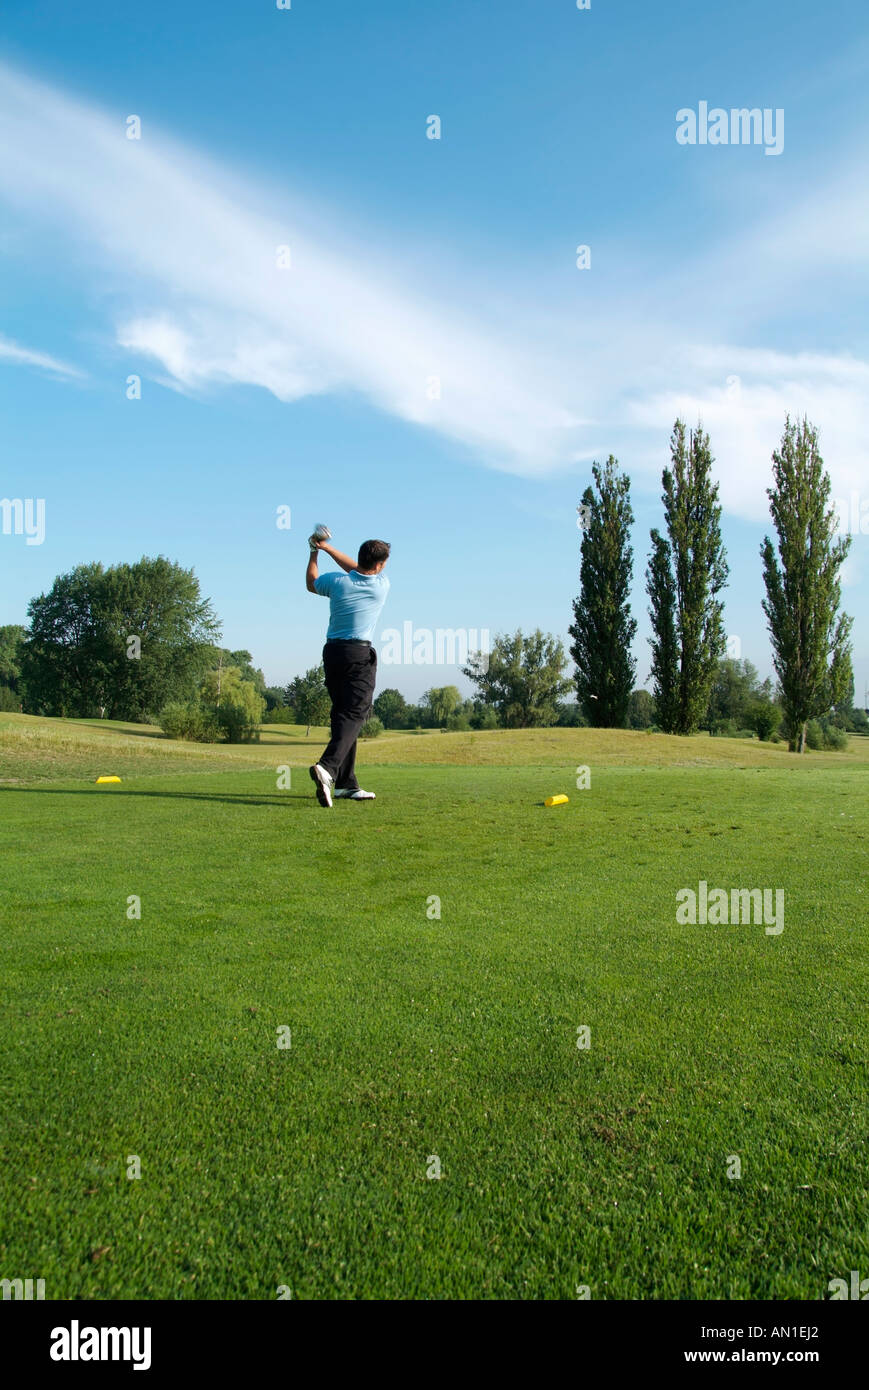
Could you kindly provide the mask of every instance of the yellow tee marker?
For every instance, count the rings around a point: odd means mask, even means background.
[[[121,783],[121,778],[117,776],[99,776],[96,780],[96,784],[107,783]]]
[[[544,804],[547,807],[563,804],[567,804],[569,800],[568,796],[562,794],[546,797]]]

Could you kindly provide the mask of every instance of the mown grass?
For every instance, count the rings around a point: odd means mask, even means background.
[[[154,726],[95,720],[64,720],[0,713],[0,783],[67,777],[94,781],[99,774],[182,774],[244,768],[266,770],[283,763],[296,767],[307,767],[322,751],[329,734],[326,729],[264,724],[258,744],[210,745],[169,740]],[[690,766],[799,767],[801,760],[783,745],[761,743],[753,739],[712,738],[704,734],[683,738],[640,732],[581,729],[538,729],[442,733],[436,730],[386,732],[376,739],[363,741],[360,756],[366,765],[514,766],[595,764],[599,766]],[[851,738],[846,752],[804,754],[803,764],[830,769],[869,764],[869,738]]]
[[[320,810],[303,769],[279,791],[276,766],[310,761],[303,729],[251,748],[193,750],[128,732],[55,725],[38,754],[0,730],[9,777],[0,790],[2,953],[8,1035],[3,1067],[0,1274],[46,1278],[46,1297],[272,1298],[283,1284],[298,1298],[572,1298],[581,1283],[597,1298],[825,1298],[828,1281],[869,1263],[865,1166],[867,762],[861,751],[804,759],[723,740],[669,740],[671,766],[634,763],[641,737],[566,730],[475,737],[486,766],[463,766],[467,735],[381,739],[363,749],[363,771],[379,800]],[[785,888],[785,929],[775,938],[758,925],[690,927],[675,923],[675,893],[702,880],[722,886]],[[91,786],[97,771],[115,771],[131,759],[120,787]],[[426,764],[424,751],[453,747],[456,765]],[[571,778],[577,763],[591,766],[591,788],[577,792]],[[550,791],[567,791],[569,805],[547,811],[541,801]],[[142,1178],[126,1178],[128,1156],[140,1157]],[[141,920],[127,918],[129,896],[141,898]],[[576,1048],[579,1026],[591,1028],[591,1048]],[[511,746],[512,763],[501,766],[497,738]],[[44,757],[76,770],[52,777]],[[291,1028],[291,1048],[277,1048],[280,1027]],[[140,747],[170,760],[154,767]]]

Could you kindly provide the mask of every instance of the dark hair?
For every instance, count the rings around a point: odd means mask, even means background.
[[[387,559],[390,554],[390,544],[380,540],[367,540],[360,546],[358,554],[358,564],[361,570],[371,570],[378,563]]]

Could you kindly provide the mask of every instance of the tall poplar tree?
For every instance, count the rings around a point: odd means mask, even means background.
[[[649,639],[652,647],[651,681],[657,722],[665,733],[676,733],[678,720],[679,651],[676,629],[676,597],[668,542],[656,528],[651,531],[652,551],[647,572],[647,589],[651,605],[649,611],[654,636]]]
[[[708,435],[699,428],[686,434],[685,422],[676,420],[671,438],[671,467],[663,471],[662,482],[667,539],[652,531],[652,553],[647,579],[653,628],[653,680],[662,686],[663,708],[658,712],[661,725],[668,733],[693,734],[706,711],[719,660],[724,653],[723,604],[717,597],[727,580],[728,568],[721,538],[718,487],[711,479],[712,457]],[[678,653],[678,672],[673,671],[672,628]]]
[[[631,646],[638,624],[631,616],[629,599],[633,564],[630,529],[634,519],[630,501],[630,479],[620,471],[616,459],[610,454],[603,469],[596,462],[592,468],[594,487],[588,486],[582,496],[584,531],[581,547],[580,594],[573,602],[574,622],[568,630],[574,641],[570,651],[576,665],[576,686],[579,706],[592,726],[621,728],[627,726],[628,709],[636,671],[636,661],[631,655]]]
[[[774,487],[768,490],[772,518],[778,537],[777,551],[768,535],[760,548],[767,596],[763,603],[773,648],[773,663],[779,679],[791,751],[805,752],[807,722],[845,699],[853,678],[849,636],[853,619],[839,612],[841,596],[840,568],[850,548],[850,537],[834,539],[837,527],[836,510],[829,505],[831,484],[820,454],[816,430],[804,419],[799,426],[787,418],[780,448],[772,455]]]

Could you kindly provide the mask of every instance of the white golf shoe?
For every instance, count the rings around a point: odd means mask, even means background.
[[[310,775],[316,786],[316,795],[321,806],[331,808],[333,804],[332,800],[333,778],[321,765],[317,764],[309,768]]]

